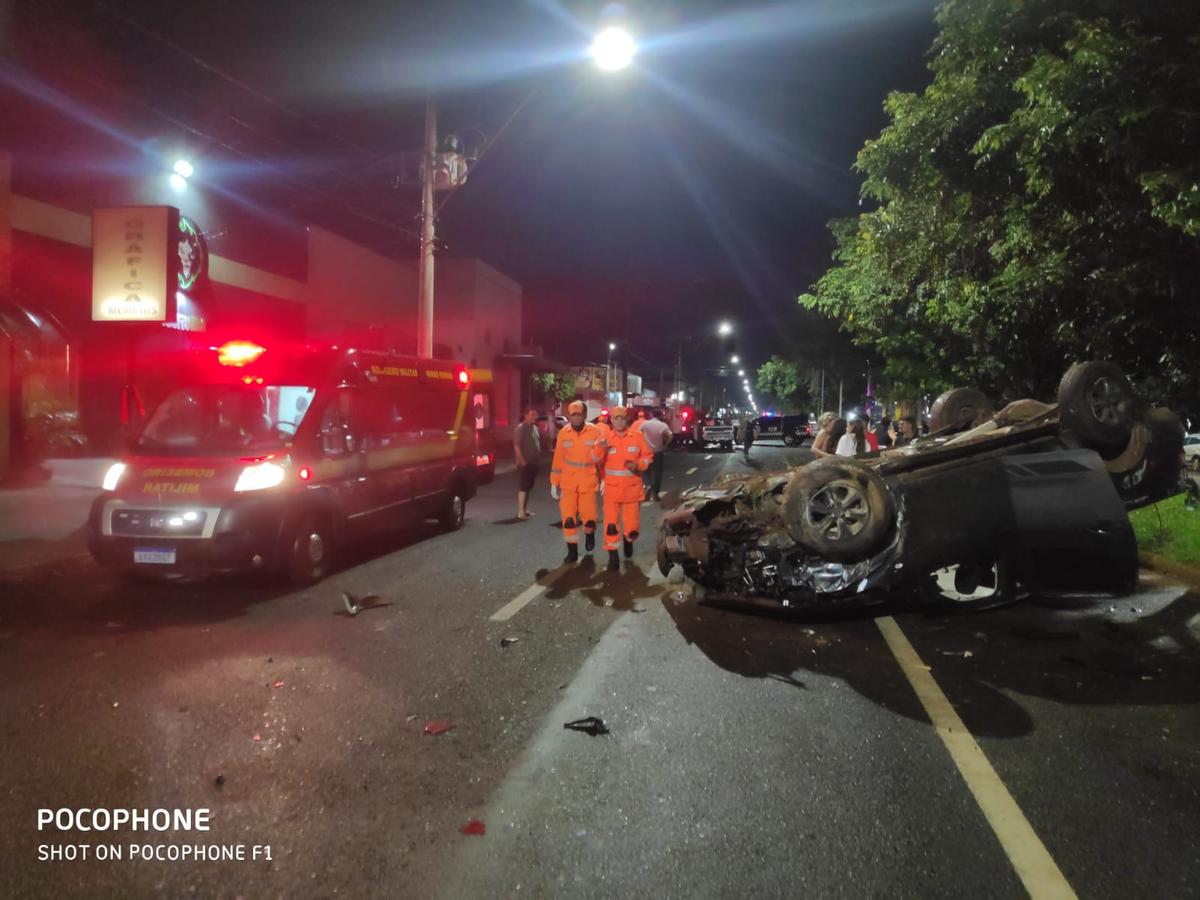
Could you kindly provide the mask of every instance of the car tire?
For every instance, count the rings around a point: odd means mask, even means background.
[[[466,500],[462,497],[462,491],[457,485],[450,489],[450,497],[439,514],[438,521],[441,527],[447,531],[458,531],[464,523],[465,517]]]
[[[1120,448],[1128,442],[1134,423],[1134,394],[1129,382],[1116,365],[1101,360],[1074,364],[1062,378],[1057,395],[1060,424],[1062,428],[1075,434],[1082,443],[1093,449]]]
[[[332,570],[334,545],[332,531],[327,517],[315,512],[303,515],[293,530],[287,545],[285,576],[291,584],[301,587],[313,584],[325,578]]]
[[[870,469],[844,461],[832,462],[819,461],[796,470],[784,491],[783,516],[792,539],[819,556],[834,561],[850,561],[864,558],[877,549],[892,530],[894,518],[891,497],[882,480]]]
[[[1100,453],[1106,468],[1110,475],[1121,475],[1132,471],[1139,467],[1144,459],[1151,439],[1149,429],[1142,423],[1136,423],[1131,430],[1129,438],[1121,452],[1111,455]]]
[[[968,422],[972,428],[990,419],[995,415],[994,405],[982,392],[971,388],[955,388],[945,392],[936,399],[931,410],[930,432],[936,432],[948,427]]]
[[[787,433],[783,435],[783,442],[786,446],[793,447],[798,446],[800,442],[799,438],[794,433]]]

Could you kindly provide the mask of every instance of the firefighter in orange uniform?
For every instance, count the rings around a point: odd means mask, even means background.
[[[608,571],[619,571],[620,563],[618,544],[621,533],[619,525],[623,519],[624,534],[623,547],[625,559],[632,557],[633,543],[639,532],[640,507],[643,497],[642,473],[648,468],[653,458],[653,454],[640,431],[628,427],[628,410],[624,407],[616,407],[612,410],[613,430],[609,437],[604,465],[604,500],[605,546],[608,551]]]
[[[567,544],[567,554],[563,562],[572,563],[578,561],[578,534],[581,524],[585,534],[585,549],[589,552],[594,548],[597,513],[596,491],[603,489],[598,477],[598,465],[603,461],[605,445],[603,434],[596,426],[585,421],[586,405],[580,401],[574,401],[568,407],[569,426],[559,433],[550,474],[552,498],[559,500],[564,538]]]

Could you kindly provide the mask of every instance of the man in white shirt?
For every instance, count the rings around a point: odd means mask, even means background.
[[[656,409],[645,421],[640,430],[645,438],[647,444],[653,455],[653,459],[644,476],[646,501],[659,500],[660,496],[665,453],[673,435],[670,428],[660,417]]]

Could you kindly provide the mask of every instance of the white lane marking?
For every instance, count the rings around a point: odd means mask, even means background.
[[[697,471],[698,471],[698,467],[693,467],[684,472],[686,473],[684,474],[689,476],[693,474]]]
[[[973,737],[930,672],[892,617],[876,619],[876,624],[922,704],[934,727],[1001,844],[1004,851],[1033,900],[1048,898],[1076,898],[1075,893]]]
[[[536,583],[530,586],[490,616],[490,621],[506,621],[510,619],[557,582],[557,580],[570,571],[572,567],[564,567],[544,583]]]

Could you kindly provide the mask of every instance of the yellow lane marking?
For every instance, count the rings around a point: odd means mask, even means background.
[[[876,624],[922,704],[934,727],[1001,844],[1015,870],[1033,900],[1076,898],[1075,893],[973,737],[962,722],[948,699],[893,618],[884,617],[876,620]]]
[[[510,619],[557,582],[560,578],[573,569],[573,566],[564,566],[544,583],[536,583],[530,586],[498,610],[490,617],[490,621],[506,621]]]

